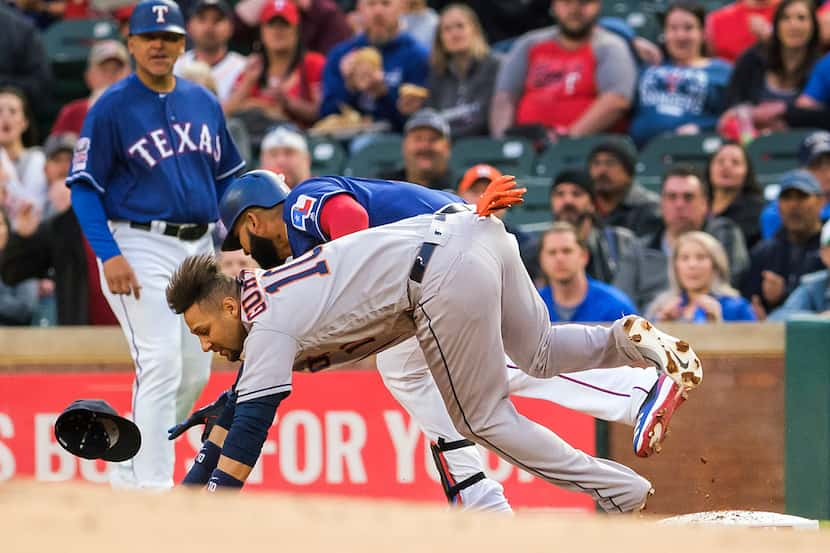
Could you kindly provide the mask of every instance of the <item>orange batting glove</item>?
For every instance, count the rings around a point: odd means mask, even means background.
[[[525,188],[515,188],[516,184],[515,177],[510,175],[504,175],[491,181],[476,203],[476,213],[482,216],[488,216],[499,210],[523,203],[523,196],[527,189]]]

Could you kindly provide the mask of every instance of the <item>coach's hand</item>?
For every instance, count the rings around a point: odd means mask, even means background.
[[[134,294],[136,300],[140,299],[140,291],[141,287],[132,268],[122,255],[117,255],[107,260],[103,264],[104,275],[111,294],[122,294],[129,295]]]
[[[513,205],[523,203],[523,196],[527,189],[525,188],[516,188],[516,184],[515,177],[510,175],[504,175],[491,181],[476,203],[476,212],[482,216],[487,216],[492,214],[496,211],[507,208]]]
[[[174,440],[190,428],[196,426],[204,424],[204,427],[201,438],[203,443],[208,437],[213,427],[224,410],[227,403],[231,395],[231,390],[226,390],[212,403],[201,408],[195,411],[184,421],[168,429],[168,440]]]

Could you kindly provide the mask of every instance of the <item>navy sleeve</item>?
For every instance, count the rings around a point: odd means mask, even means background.
[[[102,262],[121,254],[107,224],[107,218],[100,194],[94,190],[85,181],[80,184],[72,187],[71,192],[72,207],[87,239],[96,255]]]
[[[260,454],[269,429],[274,419],[278,405],[291,392],[281,392],[236,404],[233,422],[223,444],[222,455],[226,457],[252,467],[254,466]]]

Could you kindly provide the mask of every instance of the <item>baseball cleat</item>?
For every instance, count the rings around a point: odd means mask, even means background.
[[[657,381],[648,394],[640,408],[634,428],[633,447],[635,454],[640,457],[646,457],[661,451],[663,441],[667,435],[669,422],[675,411],[687,399],[687,392],[665,374],[660,374]]]
[[[688,343],[667,334],[659,330],[647,320],[637,316],[629,316],[624,322],[623,327],[626,334],[645,359],[653,363],[679,385],[682,389],[687,391],[695,388],[702,382],[703,374],[701,362]]]

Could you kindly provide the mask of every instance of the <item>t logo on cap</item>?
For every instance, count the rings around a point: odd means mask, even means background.
[[[152,10],[156,15],[156,23],[165,23],[165,14],[169,11],[169,7],[165,5],[156,5],[152,6]]]

